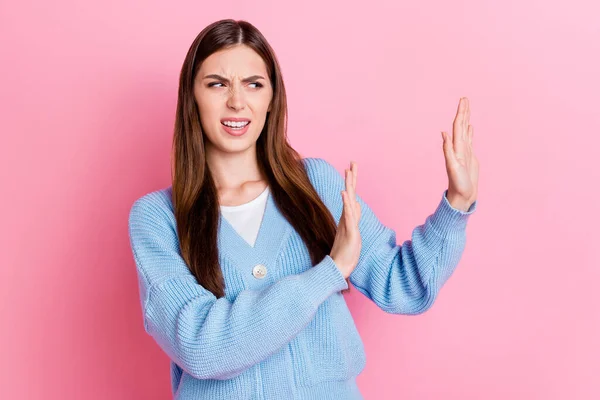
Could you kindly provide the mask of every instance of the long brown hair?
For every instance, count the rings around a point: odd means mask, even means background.
[[[225,282],[219,265],[217,239],[220,212],[216,187],[206,162],[204,137],[193,89],[194,79],[203,61],[213,53],[219,50],[241,44],[247,45],[259,54],[265,62],[273,90],[272,106],[256,145],[260,171],[266,176],[275,203],[282,214],[296,230],[306,245],[314,265],[331,252],[336,232],[335,220],[312,185],[302,163],[300,155],[287,143],[287,105],[285,89],[279,64],[273,50],[261,33],[249,21],[225,19],[210,24],[199,33],[189,49],[183,64],[180,75],[173,143],[172,166],[172,198],[177,226],[181,254],[199,284],[211,292],[218,298],[224,296]]]

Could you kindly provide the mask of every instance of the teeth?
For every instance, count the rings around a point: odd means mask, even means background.
[[[240,128],[246,126],[249,122],[250,121],[239,122],[227,121],[223,121],[222,123],[227,126],[236,128]]]

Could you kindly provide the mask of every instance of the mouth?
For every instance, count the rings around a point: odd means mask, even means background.
[[[243,118],[226,118],[221,120],[221,124],[224,130],[228,133],[234,136],[240,136],[247,132],[249,126],[251,122],[249,119]]]

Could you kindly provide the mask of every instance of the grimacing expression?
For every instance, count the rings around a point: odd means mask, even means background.
[[[267,112],[271,110],[271,103],[273,92],[265,64],[262,58],[252,49],[244,44],[235,46],[215,52],[203,61],[194,82],[194,94],[200,117],[202,129],[207,141],[207,147],[212,146],[222,152],[238,152],[246,150],[254,146],[265,124]],[[250,120],[247,132],[241,136],[235,136],[228,133],[225,129],[222,121],[228,118],[246,118]]]

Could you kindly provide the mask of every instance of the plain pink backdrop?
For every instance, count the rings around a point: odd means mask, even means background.
[[[471,99],[475,151],[481,164],[478,210],[469,221],[466,249],[459,266],[428,313],[414,317],[386,314],[355,290],[346,297],[366,347],[367,364],[358,382],[366,399],[600,399],[599,189],[600,105],[600,8],[596,1],[372,1],[368,2],[326,1],[281,2],[260,0],[251,2],[17,1],[0,3],[1,70],[0,95],[2,212],[0,288],[0,399],[170,399],[168,359],[143,328],[135,270],[127,235],[127,217],[132,202],[143,194],[170,185],[170,150],[179,71],[190,43],[204,26],[220,18],[246,19],[258,27],[274,47],[282,66],[289,99],[289,139],[304,157],[325,157],[341,171],[353,159],[359,164],[358,191],[385,224],[395,229],[401,242],[433,211],[447,185],[440,130],[450,130],[460,96]]]

